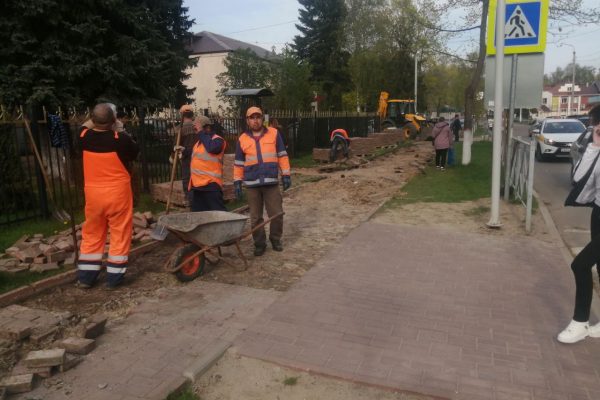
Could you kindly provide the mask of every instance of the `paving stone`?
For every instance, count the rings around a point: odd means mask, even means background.
[[[51,263],[39,264],[34,264],[29,270],[32,272],[36,272],[40,273],[48,271],[60,269],[60,266],[55,262],[49,262]]]
[[[34,333],[30,336],[30,341],[34,344],[38,345],[46,339],[54,337],[54,336],[57,332],[58,334],[59,328],[55,326],[54,327],[48,328],[45,329]]]
[[[16,341],[22,340],[30,336],[32,331],[32,327],[31,323],[13,318],[13,319],[6,322],[0,329],[0,337],[7,338]]]
[[[67,252],[63,250],[59,250],[61,251],[56,251],[48,255],[48,262],[61,262],[65,260],[68,256]]]
[[[27,271],[30,269],[30,263],[22,263],[18,265],[18,266],[6,269],[5,272],[9,273],[14,274]]]
[[[56,366],[52,367],[53,366],[46,366],[42,367],[28,367],[28,371],[33,374],[39,376],[39,377],[44,379],[49,378],[52,376]]]
[[[95,347],[95,339],[90,339],[74,337],[70,337],[63,340],[59,342],[58,347],[63,348],[68,352],[74,354],[85,355],[92,351]]]
[[[104,333],[105,326],[107,321],[107,317],[101,314],[96,314],[90,318],[90,322],[85,326],[81,333],[81,337],[88,339],[94,339],[98,337]]]
[[[39,257],[35,257],[33,261],[34,264],[45,264],[47,261],[47,257],[45,256],[37,256]]]
[[[66,354],[64,363],[58,368],[60,368],[60,372],[64,372],[69,370],[73,368],[79,364],[83,359],[79,356],[70,354]]]
[[[45,350],[33,351],[29,352],[24,361],[25,365],[29,367],[56,366],[64,364],[65,354],[65,349],[51,349],[49,350]]]
[[[0,386],[5,387],[8,393],[13,393],[11,394],[19,393],[23,393],[31,391],[33,387],[34,375],[32,374],[25,374],[21,375],[10,376],[3,378],[0,382]]]

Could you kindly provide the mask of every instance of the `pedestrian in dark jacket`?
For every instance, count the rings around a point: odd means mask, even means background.
[[[572,322],[558,335],[557,340],[563,343],[574,343],[584,339],[588,336],[593,337],[600,337],[600,323],[590,326],[589,321],[593,292],[593,282],[592,267],[600,261],[600,162],[597,162],[600,157],[600,105],[598,105],[589,112],[591,125],[593,129],[592,139],[580,161],[575,168],[573,179],[575,183],[574,188],[567,199],[566,205],[592,205],[591,220],[591,241],[579,253],[572,262],[571,267],[574,274],[576,286],[575,306]]]
[[[445,170],[448,149],[452,146],[453,140],[449,125],[444,117],[440,117],[438,122],[434,127],[432,132],[433,142],[434,147],[436,152],[435,160],[436,164],[436,168],[441,170]]]
[[[459,142],[459,138],[460,140],[459,133],[461,129],[462,131],[462,126],[459,118],[459,114],[455,114],[455,117],[450,126],[450,128],[454,136],[454,138],[455,142]]]

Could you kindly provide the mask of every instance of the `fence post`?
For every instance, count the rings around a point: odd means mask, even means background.
[[[145,111],[142,107],[139,112],[139,119],[140,123],[139,128],[140,152],[141,161],[142,165],[142,184],[144,192],[149,193],[150,191],[149,174],[147,160],[147,148],[145,115]]]
[[[47,190],[51,190],[51,188],[47,188],[42,173],[41,167],[35,158],[34,159],[37,187],[38,187],[38,198],[40,206],[40,209],[44,218],[49,218],[50,214],[47,195]],[[30,121],[30,125],[35,145],[38,149],[41,156],[40,139],[38,119],[40,116],[40,107],[32,106],[28,106],[25,117]]]

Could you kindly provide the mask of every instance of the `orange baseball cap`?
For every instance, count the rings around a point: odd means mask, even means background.
[[[263,114],[262,110],[258,107],[254,106],[249,108],[248,109],[246,113],[246,117],[248,117],[254,114],[258,114],[262,116]]]
[[[193,112],[193,107],[191,105],[185,104],[183,105],[182,105],[180,109],[180,113],[189,112]]]

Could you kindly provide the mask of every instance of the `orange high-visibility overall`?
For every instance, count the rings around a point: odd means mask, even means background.
[[[122,281],[127,268],[128,257],[131,244],[133,208],[133,200],[130,182],[130,175],[120,159],[116,151],[98,152],[83,149],[83,161],[85,201],[85,220],[82,230],[82,239],[78,264],[78,273],[80,282],[91,285],[95,282],[100,271],[105,250],[107,231],[110,230],[110,244],[106,261],[107,281],[107,286],[116,286]],[[106,135],[114,135],[114,141],[120,140],[117,132],[105,132]],[[89,130],[85,129],[80,136],[84,137]]]

